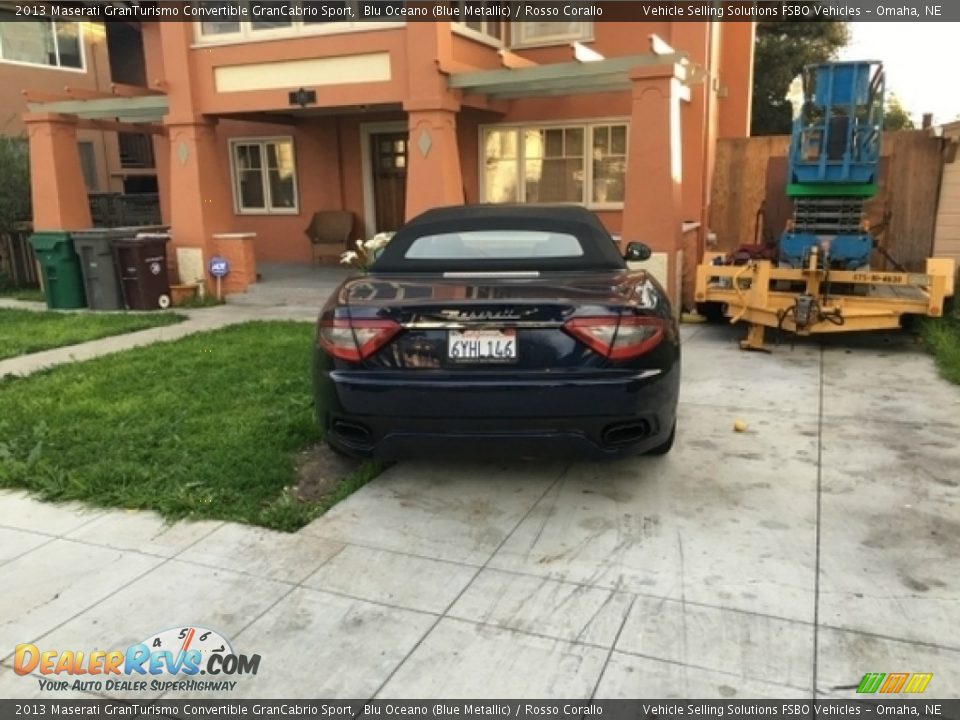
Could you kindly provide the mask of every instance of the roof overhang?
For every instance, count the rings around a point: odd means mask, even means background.
[[[111,120],[122,123],[159,123],[167,113],[169,106],[168,98],[164,95],[146,95],[137,97],[114,97],[27,103],[30,112],[72,115],[82,120]]]
[[[684,82],[689,85],[701,81],[703,77],[702,69],[688,61],[685,53],[676,52],[664,53],[647,53],[586,62],[575,61],[563,63],[491,70],[451,73],[448,78],[449,87],[467,93],[484,95],[496,99],[591,93],[626,90],[630,88],[629,72],[634,68],[659,65],[679,65],[685,69],[686,75]]]

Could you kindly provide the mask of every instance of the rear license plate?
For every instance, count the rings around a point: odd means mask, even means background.
[[[453,361],[492,362],[514,362],[517,358],[517,347],[516,332],[514,329],[484,330],[448,331],[448,358]]]

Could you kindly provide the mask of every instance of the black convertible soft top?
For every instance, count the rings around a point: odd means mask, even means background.
[[[397,232],[371,267],[375,273],[395,273],[433,271],[571,270],[586,271],[623,269],[625,264],[615,243],[594,213],[579,206],[564,206],[494,205],[488,204],[443,207],[430,210],[412,219]],[[404,257],[412,243],[419,238],[439,234],[463,232],[473,230],[532,230],[570,234],[576,237],[583,250],[583,256],[503,259],[468,258],[455,260],[415,259]]]

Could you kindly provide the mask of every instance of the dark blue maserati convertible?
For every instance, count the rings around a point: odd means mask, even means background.
[[[387,244],[366,275],[347,279],[331,296],[318,318],[314,364],[315,401],[320,421],[332,448],[351,455],[389,459],[440,454],[478,457],[522,456],[613,457],[636,453],[664,454],[670,450],[675,436],[680,367],[679,333],[665,292],[646,271],[627,269],[626,260],[645,260],[651,252],[642,243],[630,243],[624,256],[594,214],[580,207],[482,205],[431,209],[408,223]]]

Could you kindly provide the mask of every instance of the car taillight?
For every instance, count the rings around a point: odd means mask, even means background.
[[[371,356],[400,331],[401,326],[391,320],[369,319],[327,318],[320,321],[318,333],[318,341],[321,347],[335,357],[344,360],[357,362]]]
[[[664,322],[661,318],[646,316],[597,316],[571,319],[564,324],[564,329],[570,334],[598,353],[612,360],[624,360],[644,354],[653,348],[664,338]]]

